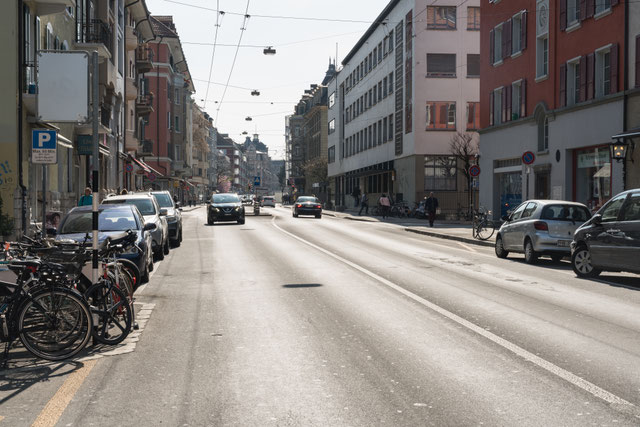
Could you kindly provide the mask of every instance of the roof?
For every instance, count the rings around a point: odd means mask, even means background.
[[[378,16],[364,34],[345,57],[341,63],[344,66],[358,51],[366,42],[371,35],[384,20],[393,9],[401,0],[391,0],[389,3]]]
[[[172,16],[162,15],[152,15],[150,18],[156,38],[164,38],[168,39],[167,42],[171,46],[174,59],[174,67],[178,72],[182,73],[190,91],[195,93],[195,88],[192,80],[186,59]]]
[[[141,34],[144,41],[148,41],[154,38],[155,36],[152,22],[150,20],[150,15],[145,0],[126,0],[126,7],[136,23],[135,29]]]
[[[173,16],[168,16],[152,15],[150,19],[154,33],[158,36],[163,37],[172,37],[177,38],[179,37],[173,23]]]

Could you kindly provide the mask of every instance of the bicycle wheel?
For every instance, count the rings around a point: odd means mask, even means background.
[[[481,240],[486,240],[490,238],[493,234],[495,229],[493,225],[487,220],[484,220],[477,225],[476,232],[477,238]]]
[[[35,291],[22,307],[19,312],[18,322],[19,338],[27,350],[36,356],[47,360],[56,361],[72,357],[83,349],[89,341],[93,324],[88,306],[81,296],[71,289],[63,288],[50,288]]]
[[[111,282],[101,282],[90,287],[85,294],[85,298],[89,303],[91,307],[91,312],[95,320],[95,324],[92,329],[91,333],[95,340],[101,343],[109,345],[114,345],[123,341],[128,335],[131,329],[132,319],[132,313],[131,306],[124,292]]]

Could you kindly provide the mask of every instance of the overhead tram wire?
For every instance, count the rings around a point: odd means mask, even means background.
[[[250,0],[247,0],[247,3],[242,25],[239,39],[234,57],[232,64],[226,84],[221,98],[216,111],[215,125],[218,126],[218,116],[228,89],[230,80],[232,76],[235,65],[243,36],[246,30],[246,26],[247,20],[249,16],[248,11]]]
[[[212,72],[215,54],[218,34],[218,31],[221,25],[219,18],[220,17],[219,6],[219,0],[216,0],[216,8],[218,12],[216,14],[216,19],[214,40],[211,59],[209,72],[206,91],[206,96],[205,94],[203,109],[206,109],[206,105],[208,97],[209,89],[211,81]]]

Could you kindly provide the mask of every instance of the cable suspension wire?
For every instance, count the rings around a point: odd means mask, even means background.
[[[218,31],[221,25],[219,18],[220,17],[219,8],[219,0],[216,0],[216,9],[219,13],[216,13],[216,19],[214,40],[211,59],[209,72],[207,85],[206,90],[206,96],[205,94],[203,109],[206,108],[206,104],[207,102],[212,73],[217,41]]]

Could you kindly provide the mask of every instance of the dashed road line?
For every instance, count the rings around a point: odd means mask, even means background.
[[[494,334],[471,322],[417,295],[363,267],[283,229],[276,224],[274,218],[272,225],[285,234],[357,270],[364,274],[447,318],[452,321],[478,334],[512,353],[561,378],[573,385],[614,406],[623,412],[632,413],[636,416],[640,416],[640,412],[636,406],[624,399],[530,352],[505,339]]]

